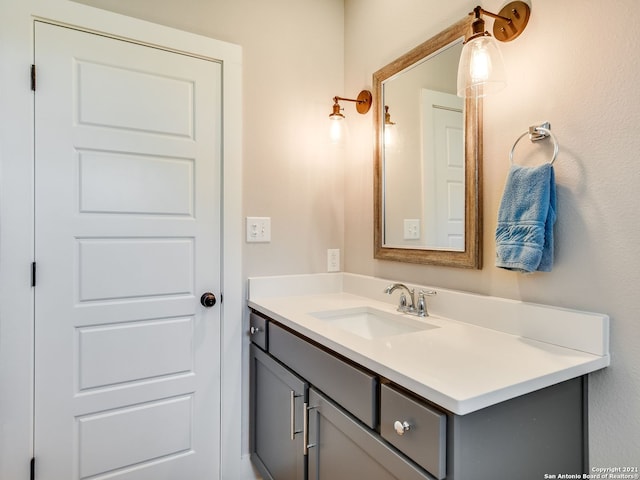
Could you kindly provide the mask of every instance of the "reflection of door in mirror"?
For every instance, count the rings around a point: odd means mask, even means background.
[[[464,103],[462,99],[452,94],[422,88],[421,92],[422,138],[422,186],[424,211],[423,234],[427,248],[448,249],[459,251],[464,251],[464,149],[463,120]]]

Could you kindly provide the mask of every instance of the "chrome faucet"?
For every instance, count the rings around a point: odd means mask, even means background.
[[[411,301],[410,305],[407,305],[407,298],[404,292],[401,293],[398,306],[397,311],[422,317],[429,316],[426,303],[425,296],[429,296],[436,295],[437,292],[432,290],[426,291],[420,290],[417,307],[415,303],[414,289],[410,289],[405,285],[401,283],[395,283],[388,286],[384,291],[388,294],[392,294],[397,289],[401,289],[407,292]]]
[[[410,305],[407,305],[407,299],[403,291],[400,296],[399,305],[397,310],[403,312],[407,313],[412,312],[416,310],[415,304],[414,293],[414,289],[410,289],[405,285],[401,283],[395,283],[390,285],[385,289],[385,293],[390,295],[397,289],[401,289],[405,290],[408,294],[411,300]]]

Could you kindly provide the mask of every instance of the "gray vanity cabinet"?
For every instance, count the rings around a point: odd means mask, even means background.
[[[507,478],[538,480],[548,473],[588,472],[586,412],[586,377],[578,377],[463,415],[456,415],[418,396],[376,373],[278,324],[252,313],[252,340],[267,350],[251,345],[251,418],[252,460],[266,480],[493,480]]]
[[[254,345],[251,345],[251,423],[252,427],[251,448],[252,461],[265,480],[304,480],[306,465],[303,451],[304,445],[302,432],[304,408],[308,388],[308,384]]]
[[[379,436],[368,429],[324,395],[313,388],[309,392],[309,435],[308,464],[309,480],[352,480],[356,479],[379,480],[431,480],[432,478],[386,444]]]

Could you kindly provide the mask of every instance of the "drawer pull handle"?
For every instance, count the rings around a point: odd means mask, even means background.
[[[316,447],[316,443],[310,444],[309,441],[309,412],[314,409],[319,408],[316,406],[310,406],[305,402],[303,407],[305,414],[303,418],[303,456],[308,456],[308,449]]]
[[[250,326],[250,334],[253,335],[254,335],[262,331],[259,327]]]
[[[394,428],[397,434],[401,436],[402,436],[408,431],[411,429],[411,425],[406,421],[400,421],[398,420],[394,422]]]

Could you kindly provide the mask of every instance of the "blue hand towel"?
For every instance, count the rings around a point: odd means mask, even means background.
[[[524,167],[517,165],[511,165],[500,206],[496,231],[496,267],[522,272],[551,271],[553,263],[553,228],[556,218],[556,192],[553,166],[549,163],[534,167]]]

